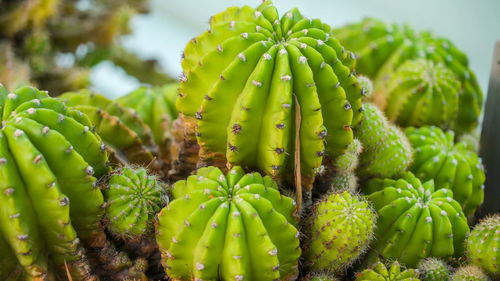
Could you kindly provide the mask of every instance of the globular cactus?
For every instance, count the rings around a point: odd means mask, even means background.
[[[355,193],[357,191],[358,183],[358,179],[355,172],[358,166],[359,158],[362,148],[361,142],[357,139],[354,139],[352,143],[348,147],[345,152],[336,159],[333,164],[334,176],[330,180],[330,191],[342,191],[347,190]]]
[[[353,54],[345,50],[331,34],[331,27],[319,20],[306,18],[296,8],[287,12],[280,18],[271,1],[265,1],[255,9],[250,7],[232,7],[212,17],[209,30],[189,42],[184,51],[182,65],[184,74],[181,78],[177,110],[190,122],[195,122],[197,139],[200,146],[199,156],[201,164],[214,163],[220,166],[240,165],[251,169],[255,169],[278,178],[293,170],[302,177],[302,184],[310,189],[325,155],[333,159],[340,154],[353,139],[351,125],[356,125],[360,118],[361,98],[364,93],[355,76]]]
[[[489,281],[491,280],[483,271],[480,267],[472,265],[467,265],[459,268],[455,272],[450,279],[450,281]]]
[[[117,99],[116,101],[123,106],[134,109],[145,123],[151,128],[155,142],[159,147],[160,156],[163,160],[164,163],[171,163],[171,150],[170,146],[172,137],[171,133],[173,120],[176,118],[175,100],[177,96],[177,84],[167,84],[166,86],[153,88],[149,87],[141,87],[124,96]]]
[[[307,275],[303,278],[299,280],[303,281],[337,281],[340,279],[337,279],[334,275],[326,273],[311,273]]]
[[[397,179],[374,179],[368,182],[364,189],[379,215],[377,224],[376,239],[372,246],[373,252],[389,259],[395,259],[409,266],[415,266],[421,259],[432,256],[437,257],[460,256],[463,252],[465,238],[469,231],[467,220],[458,202],[454,200],[452,191],[446,188],[435,189],[433,181],[423,183],[410,172],[406,172]]]
[[[467,256],[471,261],[472,263],[482,267],[486,271],[494,276],[499,277],[500,275],[500,215],[496,214],[484,219],[474,227],[469,236],[466,244]]]
[[[449,265],[448,265],[442,260],[435,258],[427,258],[423,260],[418,264],[419,276],[422,281],[445,281],[449,280],[451,273],[451,269]]]
[[[66,105],[81,111],[88,115],[97,133],[101,136],[107,147],[114,162],[118,164],[133,164],[147,166],[155,171],[160,168],[157,160],[158,148],[153,138],[151,129],[141,118],[138,113],[117,103],[112,101],[101,95],[85,90],[78,92],[72,92],[66,93],[60,96]]]
[[[360,22],[348,25],[332,31],[337,39],[348,49],[355,52],[357,56],[357,72],[373,79],[374,83],[374,100],[380,107],[388,103],[389,96],[384,92],[390,77],[408,60],[423,59],[433,62],[435,71],[441,69],[440,63],[452,72],[460,84],[458,99],[458,111],[453,120],[446,120],[441,117],[432,120],[433,124],[441,120],[441,124],[434,124],[448,128],[451,123],[455,131],[460,134],[471,131],[477,126],[483,103],[483,94],[474,73],[469,69],[468,60],[465,54],[458,50],[454,44],[446,39],[434,36],[429,32],[417,32],[406,25],[390,24],[374,18],[367,18]],[[429,102],[427,108],[417,106],[423,110],[432,108],[452,112],[457,96],[450,94],[455,91],[455,86],[451,86],[449,94],[441,95],[441,99]],[[417,94],[409,98],[414,100],[421,96],[417,89]],[[436,84],[441,85],[445,84],[440,77]],[[423,114],[416,114],[417,118],[422,118]],[[430,116],[437,112],[433,112],[424,115]],[[408,115],[410,111],[406,111],[401,114]],[[377,100],[378,93],[382,98]],[[447,106],[442,106],[444,102]]]
[[[156,238],[162,254],[162,261],[169,277],[176,280],[295,280],[298,273],[298,259],[301,253],[299,242],[299,233],[296,228],[297,223],[294,215],[295,203],[291,198],[281,195],[276,185],[269,176],[263,177],[257,173],[247,174],[239,167],[235,167],[225,175],[216,167],[206,167],[198,170],[196,174],[187,179],[176,182],[172,189],[173,201],[160,212]]]
[[[461,142],[455,143],[454,139],[455,135],[452,131],[445,132],[436,127],[424,127],[420,128],[407,128],[405,132],[412,145],[415,150],[415,158],[410,170],[423,181],[433,179],[437,188],[448,188],[453,191],[454,199],[460,203],[466,215],[472,215],[484,200],[484,191],[485,173],[481,160],[476,153],[470,151],[467,144]]]
[[[389,270],[382,262],[378,262],[371,266],[372,267],[356,274],[355,281],[421,281],[418,277],[418,271],[414,269],[402,269],[399,263],[396,261],[390,266]],[[444,279],[440,281],[445,281]]]
[[[314,271],[327,271],[338,272],[346,268],[354,262],[367,249],[374,232],[376,215],[367,201],[363,200],[359,196],[350,194],[347,190],[339,193],[331,193],[326,195],[313,206],[313,210],[308,222],[307,232],[307,239],[304,249],[306,265]]]
[[[375,106],[375,105],[366,103],[364,106],[363,118],[359,124],[355,129],[355,136],[361,141],[363,148],[360,158],[358,173],[360,177],[367,178],[376,176],[381,177],[390,177],[398,174],[406,170],[411,163],[413,158],[413,151],[406,136],[395,126],[389,123],[382,112]]]

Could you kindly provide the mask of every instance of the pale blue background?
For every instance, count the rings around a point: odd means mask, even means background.
[[[460,49],[469,55],[471,66],[478,76],[482,88],[486,92],[494,42],[500,39],[500,0],[358,0],[274,0],[281,14],[292,7],[298,7],[305,16],[319,18],[333,26],[339,26],[346,23],[360,20],[365,16],[372,16],[395,22],[408,23],[415,28],[432,30],[436,34],[450,38]],[[133,21],[133,34],[124,37],[125,45],[145,58],[158,58],[163,68],[171,75],[178,76],[181,71],[180,64],[180,55],[187,41],[207,29],[210,16],[234,5],[258,5],[261,1],[225,0],[152,0],[152,14],[137,16]],[[115,97],[125,94],[139,85],[135,79],[129,77],[109,63],[103,62],[93,71],[92,78],[96,89],[109,97]]]

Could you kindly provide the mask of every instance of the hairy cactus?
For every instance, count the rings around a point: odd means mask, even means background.
[[[500,215],[497,214],[484,219],[474,227],[469,236],[466,243],[467,255],[472,263],[482,267],[486,271],[491,274],[498,277],[500,276],[500,250],[499,246],[500,236]]]
[[[477,126],[482,107],[483,95],[474,73],[469,69],[467,57],[449,40],[435,36],[428,32],[417,32],[405,25],[389,24],[377,19],[367,18],[361,22],[348,25],[333,31],[337,39],[348,49],[357,53],[357,72],[366,75],[374,80],[375,86],[375,98],[379,91],[384,92],[380,103],[376,100],[377,104],[382,106],[387,103],[389,97],[385,91],[390,76],[403,64],[407,61],[422,58],[433,62],[435,71],[441,63],[450,70],[457,78],[460,83],[458,99],[458,112],[453,120],[445,120],[440,117],[432,123],[442,120],[443,124],[435,124],[446,128],[453,123],[453,129],[459,133],[470,132]],[[454,110],[452,105],[456,101],[456,96],[448,95],[441,95],[442,99],[428,104],[428,108],[436,106],[442,110]],[[411,99],[418,99],[419,95],[413,95]],[[441,106],[444,100],[446,107]],[[441,85],[446,83],[436,81]],[[405,115],[411,112],[404,111]],[[416,118],[425,116],[421,114]]]
[[[153,138],[151,129],[140,117],[136,112],[131,109],[125,108],[101,95],[93,93],[87,90],[81,90],[83,91],[66,93],[59,97],[69,106],[79,110],[88,115],[94,126],[96,131],[103,139],[115,163],[134,164],[148,166],[154,170],[159,168],[155,158],[158,153],[158,148]]]
[[[175,280],[294,280],[298,273],[298,259],[301,252],[298,239],[299,233],[295,226],[297,222],[293,216],[295,205],[292,199],[280,194],[275,183],[268,177],[262,177],[259,173],[245,174],[241,168],[235,167],[225,175],[217,167],[206,167],[198,170],[196,174],[187,179],[176,182],[172,190],[173,201],[160,212],[157,233],[157,241],[162,253],[162,261],[168,275]]]
[[[354,141],[347,147],[346,151],[342,154],[335,160],[333,164],[333,168],[335,173],[333,177],[329,180],[330,184],[329,191],[342,191],[346,190],[350,191],[354,193],[357,191],[358,183],[358,179],[355,172],[358,166],[359,156],[362,150],[362,146],[360,141],[358,139],[354,139]]]
[[[450,279],[450,281],[490,281],[491,279],[483,272],[481,268],[473,265],[467,265],[459,268],[455,272]]]
[[[483,166],[480,159],[477,154],[469,150],[467,144],[460,142],[455,144],[454,139],[454,134],[452,131],[444,132],[440,129],[436,127],[424,127],[420,128],[407,128],[405,132],[412,145],[415,150],[415,158],[410,170],[423,181],[433,179],[437,188],[448,188],[453,191],[454,199],[460,203],[466,215],[473,214],[476,209],[480,206],[484,198],[484,190],[485,174]]]
[[[356,274],[355,281],[421,281],[418,277],[418,271],[413,269],[402,270],[400,264],[396,261],[390,266],[389,270],[382,262],[375,263],[372,267],[361,272]]]
[[[386,119],[383,113],[373,104],[364,104],[365,111],[363,113],[363,118],[359,124],[355,129],[355,135],[361,142],[363,146],[363,150],[360,156],[360,161],[358,171],[359,177],[367,178],[375,176],[382,177],[390,177],[405,171],[411,163],[413,156],[413,151],[405,135],[395,126],[390,124]]]
[[[333,159],[342,152],[352,140],[351,125],[356,125],[360,117],[362,90],[355,76],[353,54],[345,50],[331,34],[330,27],[319,20],[311,20],[305,17],[296,9],[292,9],[280,18],[271,1],[265,1],[258,7],[233,7],[212,17],[210,21],[210,30],[191,40],[186,46],[182,63],[184,74],[181,80],[177,108],[186,118],[195,119],[197,139],[200,146],[199,156],[202,163],[214,163],[223,167],[228,162],[230,166],[237,165],[259,170],[276,178],[281,177],[285,171],[294,170],[302,176],[302,184],[310,189],[325,154]]]
[[[439,259],[433,258],[427,258],[423,260],[418,264],[419,276],[422,281],[448,281],[451,274],[451,268],[443,261]]]
[[[469,231],[466,218],[462,211],[460,204],[452,198],[453,194],[451,190],[444,188],[435,190],[433,180],[423,183],[411,173],[407,172],[401,175],[400,179],[374,179],[367,183],[365,190],[369,194],[368,199],[373,202],[374,207],[379,215],[375,240],[372,246],[372,250],[385,258],[394,259],[413,267],[422,259],[430,256],[437,257],[458,256],[463,253],[463,246],[465,238]]]
[[[309,220],[308,232],[305,248],[306,263],[312,270],[319,271],[330,271],[337,272],[343,270],[351,264],[367,249],[373,234],[376,215],[372,210],[368,202],[355,195],[351,195],[348,191],[337,193],[331,193],[326,195],[318,202],[313,206],[313,210]]]
[[[307,275],[303,278],[299,280],[303,281],[337,281],[338,279],[334,276],[330,274],[326,273],[311,273]]]

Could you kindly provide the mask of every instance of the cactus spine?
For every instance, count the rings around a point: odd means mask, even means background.
[[[418,271],[413,269],[403,270],[400,265],[396,260],[390,267],[389,269],[381,262],[376,262],[372,267],[361,272],[356,275],[355,281],[421,281],[418,277]]]
[[[461,267],[454,273],[450,279],[450,281],[490,281],[491,279],[484,273],[480,267],[472,265],[467,265]]]
[[[433,258],[427,258],[423,260],[418,264],[419,275],[422,281],[443,281],[449,280],[451,273],[450,267],[443,261],[439,259]]]
[[[466,244],[468,257],[472,263],[482,267],[486,271],[496,277],[500,276],[500,215],[497,214],[484,219],[474,227],[469,236]]]

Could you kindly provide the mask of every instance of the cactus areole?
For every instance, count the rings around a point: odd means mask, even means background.
[[[209,30],[189,42],[184,51],[182,64],[183,70],[177,107],[179,112],[197,123],[197,139],[200,146],[199,160],[208,162],[223,159],[230,166],[239,165],[245,168],[255,169],[277,178],[287,172],[294,171],[300,174],[304,185],[310,188],[325,155],[332,157],[339,155],[353,139],[351,127],[360,120],[361,98],[365,92],[358,83],[354,70],[354,55],[343,48],[331,34],[331,28],[318,19],[305,18],[296,8],[287,12],[280,18],[271,1],[265,1],[258,7],[233,7],[212,17]]]

